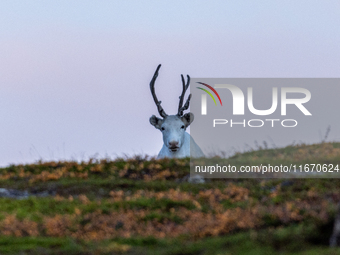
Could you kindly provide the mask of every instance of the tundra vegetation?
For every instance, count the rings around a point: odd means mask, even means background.
[[[165,254],[169,255],[190,254],[301,254],[340,254],[339,248],[329,248],[329,239],[332,233],[334,220],[340,198],[340,179],[214,179],[205,183],[195,184],[182,181],[189,171],[189,158],[156,159],[145,156],[136,156],[131,158],[101,159],[92,159],[87,162],[40,162],[24,165],[13,165],[0,169],[0,187],[7,190],[27,191],[28,197],[20,199],[10,198],[4,195],[0,199],[0,254]],[[228,163],[237,166],[251,164],[295,164],[316,162],[340,164],[340,143],[322,143],[311,145],[297,145],[276,149],[264,149],[236,154],[228,159]]]

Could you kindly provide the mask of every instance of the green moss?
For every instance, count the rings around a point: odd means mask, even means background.
[[[81,252],[87,251],[84,244],[78,243],[71,239],[67,238],[62,238],[40,237],[20,237],[22,238],[0,236],[0,253],[3,254],[75,254],[86,254]]]

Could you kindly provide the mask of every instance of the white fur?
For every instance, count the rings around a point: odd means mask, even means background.
[[[191,157],[189,156],[196,157],[204,157],[204,154],[200,148],[196,143],[189,133],[185,132],[184,135],[184,142],[178,151],[174,152],[172,152],[164,143],[159,153],[157,158],[166,158],[164,157],[173,158],[178,158]],[[192,155],[190,155],[190,145],[192,148]]]
[[[175,115],[171,115],[167,116],[163,119],[158,118],[153,115],[150,119],[150,123],[162,132],[163,138],[163,146],[159,153],[157,158],[171,158],[196,157],[204,157],[204,154],[200,148],[191,136],[184,130],[190,125],[193,120],[193,114],[188,113],[181,117]],[[174,147],[173,144],[177,144],[175,149]],[[191,155],[190,152],[190,147],[191,149]]]

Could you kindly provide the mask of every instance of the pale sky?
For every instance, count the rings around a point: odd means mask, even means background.
[[[192,77],[211,78],[222,77],[340,77],[340,5],[339,1],[190,1],[26,1],[2,0],[0,4],[0,144],[0,166],[44,160],[85,159],[95,155],[99,157],[140,154],[156,155],[162,146],[161,133],[149,124],[149,117],[153,114],[158,114],[149,90],[149,83],[158,64],[163,64],[156,85],[156,91],[167,113],[175,113],[181,88],[180,74],[188,74]],[[338,132],[330,135],[330,139],[337,139]]]

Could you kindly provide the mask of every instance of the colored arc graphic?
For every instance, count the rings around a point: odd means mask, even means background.
[[[196,82],[198,83],[205,86],[209,88],[215,93],[219,100],[222,107],[222,102],[220,97],[216,90],[211,86],[207,84],[200,82]],[[205,91],[208,93],[206,90]],[[210,93],[209,94],[212,96]],[[216,105],[216,102],[215,103]]]
[[[209,94],[213,100],[215,104],[216,105],[217,105],[216,101],[213,96],[208,90],[198,87],[197,88],[202,90]]]

